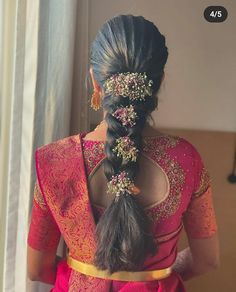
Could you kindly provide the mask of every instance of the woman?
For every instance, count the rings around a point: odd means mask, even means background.
[[[165,38],[153,23],[140,16],[119,15],[106,22],[100,30],[92,44],[90,60],[91,64],[90,71],[94,89],[90,105],[96,110],[102,106],[104,115],[103,120],[93,132],[74,135],[38,148],[35,153],[37,180],[35,185],[33,209],[28,239],[28,272],[30,279],[55,284],[51,291],[185,291],[183,281],[217,267],[219,260],[217,229],[212,201],[212,191],[209,173],[206,169],[199,153],[191,143],[180,137],[161,133],[149,123],[150,115],[158,106],[157,94],[164,76],[164,69],[168,56]],[[177,254],[177,244],[183,225],[189,238],[189,247]],[[55,255],[60,236],[64,238],[67,248],[67,258],[61,258]]]

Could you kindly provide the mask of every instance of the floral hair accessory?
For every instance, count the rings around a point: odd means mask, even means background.
[[[134,106],[132,105],[124,107],[122,107],[118,108],[112,115],[116,118],[121,122],[123,126],[127,126],[131,127],[135,125],[136,123],[135,121],[137,117],[137,113],[134,110]]]
[[[119,95],[123,96],[128,97],[132,100],[145,100],[146,95],[147,96],[151,96],[152,94],[152,89],[151,89],[153,82],[152,80],[148,80],[146,73],[135,73],[128,72],[124,73],[120,73],[116,74],[113,75],[104,82],[104,89],[105,93],[112,94],[116,96],[120,96]]]
[[[126,172],[124,171],[123,171],[119,174],[114,176],[114,174],[111,179],[108,183],[107,185],[108,187],[108,192],[116,195],[116,197],[118,197],[125,192],[132,195],[132,194],[136,195],[136,194],[140,193],[140,189],[136,187],[129,177],[128,177]]]
[[[130,136],[125,136],[117,139],[116,142],[117,143],[116,147],[111,150],[116,153],[117,153],[117,156],[122,157],[123,157],[124,160],[127,160],[136,161],[138,152],[139,151],[135,146],[134,142],[128,137]]]

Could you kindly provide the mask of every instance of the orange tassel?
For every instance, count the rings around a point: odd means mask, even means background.
[[[139,188],[134,185],[131,189],[132,193],[135,195],[139,194],[141,191]]]
[[[101,104],[101,97],[99,92],[98,91],[94,91],[92,95],[91,102],[91,107],[96,111],[100,108]]]

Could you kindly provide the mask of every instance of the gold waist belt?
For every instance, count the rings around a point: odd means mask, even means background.
[[[97,267],[92,264],[88,264],[77,260],[73,258],[69,255],[67,255],[67,264],[73,269],[81,273],[86,275],[95,277],[100,278],[112,280],[129,281],[146,281],[159,280],[168,277],[171,273],[172,269],[169,267],[164,269],[145,271],[134,271],[136,272],[128,271],[120,271],[109,274],[107,270],[101,270],[97,269]]]

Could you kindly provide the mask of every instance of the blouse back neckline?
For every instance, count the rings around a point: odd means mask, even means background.
[[[83,132],[81,133],[81,137],[83,141],[83,142],[98,143],[104,143],[107,141],[105,140],[100,140],[88,139],[84,139],[84,138],[87,133],[88,132]],[[161,134],[153,136],[144,136],[143,139],[146,140],[153,139],[157,139],[162,137],[166,137],[168,135],[164,133],[161,133]]]

